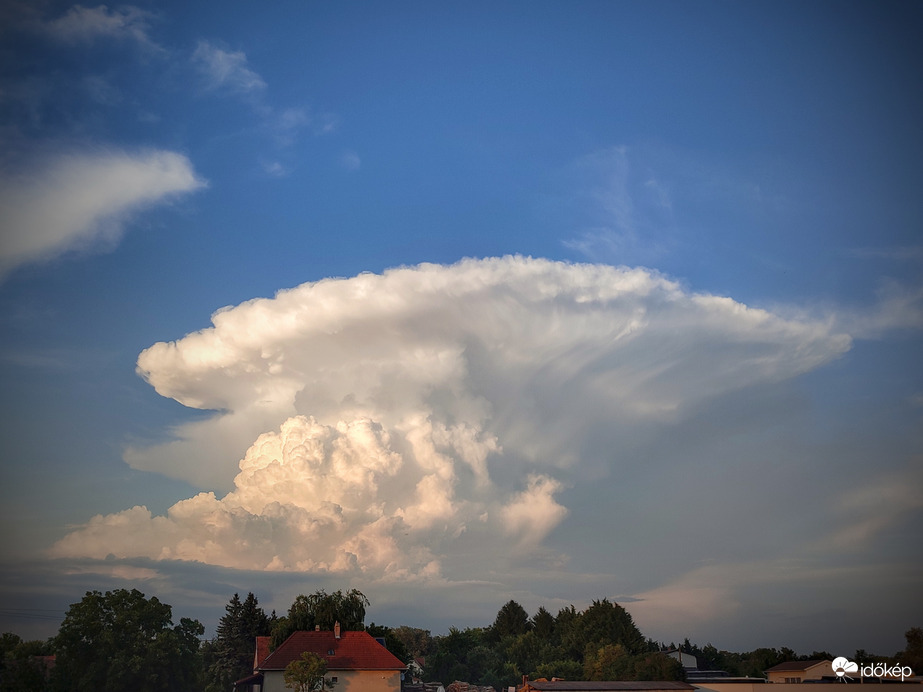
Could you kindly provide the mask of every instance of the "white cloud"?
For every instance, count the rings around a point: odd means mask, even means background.
[[[175,342],[155,344],[140,355],[137,369],[160,394],[195,408],[221,410],[214,418],[179,427],[173,442],[125,454],[132,466],[189,480],[205,488],[225,488],[236,460],[242,457],[232,490],[220,499],[210,491],[175,504],[164,517],[139,507],[94,519],[56,544],[54,555],[193,560],[239,568],[359,573],[393,579],[471,573],[461,548],[476,549],[478,563],[496,564],[539,550],[569,514],[563,489],[579,482],[581,469],[606,457],[615,469],[626,463],[617,450],[636,439],[637,426],[670,425],[716,397],[793,377],[832,360],[849,348],[850,338],[830,332],[829,323],[785,319],[722,297],[692,293],[650,270],[507,257],[459,262],[453,266],[424,265],[307,284],[215,313],[212,326]]]
[[[663,232],[672,227],[672,200],[667,185],[659,180],[651,171],[641,170],[626,146],[618,146],[600,150],[579,159],[569,167],[568,174],[573,179],[578,191],[574,195],[574,212],[578,218],[588,215],[589,223],[580,229],[574,236],[563,241],[564,245],[592,259],[605,258],[641,258],[644,262],[663,254],[669,241]]]
[[[175,152],[153,150],[137,153],[117,152],[61,154],[30,170],[16,173],[5,172],[0,179],[0,226],[3,230],[3,242],[0,248],[0,275],[13,267],[29,262],[51,258],[70,250],[83,249],[96,244],[117,242],[130,215],[140,209],[163,201],[177,194],[196,190],[205,184],[195,173],[188,158]]]
[[[505,529],[509,535],[518,538],[521,547],[536,547],[556,525],[560,523],[567,514],[567,509],[554,500],[554,494],[561,490],[561,484],[552,478],[542,475],[529,475],[527,489],[513,498],[501,511]]]
[[[883,281],[876,292],[877,303],[870,308],[845,311],[839,316],[840,326],[858,338],[877,339],[894,330],[923,328],[923,286],[909,286],[893,281]]]
[[[148,12],[132,6],[124,6],[111,11],[105,4],[92,9],[75,4],[65,15],[44,24],[44,30],[58,40],[69,43],[90,43],[98,39],[126,40],[135,42],[148,49],[163,50],[149,38],[149,21],[153,15]]]
[[[239,51],[226,51],[205,40],[200,40],[194,52],[192,58],[194,64],[205,79],[207,88],[213,90],[220,90],[238,94],[245,94],[262,91],[266,88],[266,84],[259,74],[249,68],[246,55]]]
[[[342,168],[348,171],[353,171],[361,169],[361,159],[358,154],[353,151],[345,151],[340,156],[339,163]]]

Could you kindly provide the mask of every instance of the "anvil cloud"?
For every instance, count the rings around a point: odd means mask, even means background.
[[[575,264],[514,256],[444,265],[430,264],[310,283],[215,313],[212,327],[143,351],[137,370],[161,394],[190,407],[219,411],[210,419],[181,426],[169,443],[127,452],[133,466],[188,480],[207,490],[154,517],[144,506],[95,517],[56,543],[51,554],[61,557],[180,559],[249,570],[360,573],[386,579],[439,579],[461,536],[475,536],[486,560],[534,553],[569,514],[559,497],[563,489],[582,482],[581,467],[599,463],[613,434],[629,436],[637,424],[669,426],[706,401],[733,392],[783,380],[823,365],[850,348],[849,337],[831,332],[828,322],[789,319],[718,296],[693,293],[651,270]],[[214,491],[228,482],[236,459],[241,459],[232,491],[219,498]],[[606,461],[614,472],[637,462],[616,453]]]

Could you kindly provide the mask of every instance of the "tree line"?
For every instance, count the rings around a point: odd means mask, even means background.
[[[513,599],[502,606],[491,624],[482,627],[450,628],[446,635],[433,636],[429,630],[403,625],[396,627],[364,623],[369,600],[358,590],[315,593],[297,596],[285,615],[266,614],[253,593],[232,596],[211,640],[203,640],[204,628],[200,622],[183,617],[174,625],[171,606],[138,591],[121,589],[104,593],[94,590],[69,607],[57,635],[46,641],[24,641],[12,632],[0,635],[0,691],[41,692],[107,690],[111,692],[229,692],[234,682],[252,673],[256,636],[269,636],[272,650],[297,630],[332,629],[336,621],[345,630],[364,630],[384,639],[388,649],[405,663],[424,658],[424,680],[448,683],[457,680],[500,688],[517,684],[525,673],[532,679],[557,677],[572,680],[683,680],[685,674],[679,661],[663,654],[663,649],[677,649],[696,656],[700,669],[723,670],[731,675],[762,677],[766,669],[785,661],[835,658],[826,650],[799,657],[792,649],[761,648],[743,653],[721,651],[710,644],[700,647],[686,640],[680,646],[645,638],[624,608],[604,598],[581,610],[569,605],[554,615],[541,606],[532,617]],[[907,647],[893,656],[875,656],[859,649],[852,660],[899,663],[923,671],[923,629],[915,627],[906,632]],[[302,672],[302,680],[317,674]]]

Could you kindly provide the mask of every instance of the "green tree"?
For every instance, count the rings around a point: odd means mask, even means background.
[[[905,649],[895,654],[895,660],[902,665],[910,666],[914,672],[918,674],[923,673],[923,630],[919,627],[914,627],[905,632],[906,645]]]
[[[500,608],[493,624],[490,629],[491,635],[495,640],[499,640],[507,636],[517,636],[526,633],[531,629],[532,625],[524,608],[514,600],[510,600]]]
[[[308,596],[298,595],[284,618],[279,618],[273,627],[271,645],[276,648],[295,631],[314,630],[316,626],[324,630],[332,630],[335,623],[339,622],[343,630],[363,630],[366,610],[370,603],[364,594],[355,588],[345,593],[339,590],[331,594],[320,590]]]
[[[565,680],[579,680],[583,678],[583,666],[576,661],[563,659],[559,659],[540,664],[531,676],[535,679],[542,678],[550,679],[556,677]]]
[[[532,618],[532,628],[538,638],[548,643],[552,643],[552,639],[555,627],[555,617],[548,611],[542,605]]]
[[[424,657],[432,653],[434,647],[433,638],[429,630],[402,625],[391,630],[392,635],[402,643],[404,647],[413,658]]]
[[[197,621],[183,617],[175,627],[172,622],[172,608],[155,597],[148,599],[138,590],[120,589],[103,594],[98,591],[88,592],[81,601],[70,606],[54,641],[56,656],[54,678],[59,688],[74,692],[106,690],[110,692],[153,692],[200,689],[202,680],[199,656],[199,639],[205,628]]]
[[[562,645],[567,655],[575,660],[583,661],[587,651],[596,652],[600,648],[608,644],[620,644],[628,654],[638,654],[647,650],[646,641],[627,611],[619,605],[604,599],[593,601],[592,605],[575,617],[568,613],[565,624],[561,628]],[[562,613],[558,613],[560,621]]]
[[[656,651],[633,656],[631,679],[637,681],[656,681],[660,680],[673,681],[684,681],[686,676],[682,664],[677,660],[663,653]]]
[[[41,657],[52,653],[50,643],[38,640],[24,641],[17,635],[12,633],[4,633],[0,638],[0,692],[42,692],[47,689],[48,670]]]
[[[381,625],[376,625],[374,622],[369,624],[366,628],[367,633],[371,636],[377,638],[383,638],[385,642],[385,648],[404,663],[409,663],[412,658],[401,639],[395,636],[393,628]]]
[[[268,636],[271,631],[269,618],[258,604],[258,599],[250,592],[243,603],[236,592],[226,607],[226,614],[220,618],[217,628],[215,640],[202,648],[206,669],[206,692],[224,692],[230,688],[233,682],[250,674],[252,670],[256,636]]]
[[[437,681],[450,682],[456,680],[475,682],[471,672],[470,663],[478,664],[476,658],[469,661],[469,655],[473,652],[480,652],[482,647],[488,647],[489,643],[486,631],[481,628],[467,628],[463,631],[451,626],[448,635],[434,638],[435,652],[427,658],[424,674],[425,681]]]
[[[588,648],[585,655],[584,664],[584,676],[586,680],[596,681],[615,680],[631,680],[632,664],[632,656],[623,644],[606,644],[598,648]]]
[[[286,686],[298,692],[310,692],[330,688],[335,684],[326,678],[327,666],[326,660],[314,653],[305,651],[300,658],[289,663],[284,672],[283,676]]]
[[[497,668],[489,671],[481,678],[480,684],[486,686],[491,686],[498,690],[516,686],[521,682],[522,674],[512,662],[505,662]]]

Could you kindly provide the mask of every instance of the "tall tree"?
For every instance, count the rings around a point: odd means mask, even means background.
[[[562,644],[569,655],[577,660],[582,660],[588,649],[596,650],[608,644],[620,644],[628,654],[637,654],[647,650],[646,641],[627,611],[618,604],[603,599],[593,601],[592,605],[567,624],[566,630],[562,631]]]
[[[507,636],[516,636],[524,634],[530,630],[532,625],[524,608],[519,603],[514,600],[510,600],[500,608],[491,628],[491,634],[494,639],[499,640]]]
[[[236,592],[226,606],[226,613],[220,619],[216,629],[216,639],[205,647],[204,653],[207,683],[205,692],[223,692],[229,689],[233,682],[249,675],[252,671],[256,636],[268,636],[271,631],[269,619],[252,592],[242,603]]]
[[[895,656],[897,661],[902,665],[910,666],[917,675],[923,673],[923,630],[919,627],[913,627],[905,633],[906,645],[905,649],[899,652]]]
[[[405,648],[413,658],[424,657],[428,655],[432,652],[434,645],[433,639],[430,631],[425,629],[411,627],[406,625],[402,625],[391,630],[394,637],[401,641]]]
[[[106,690],[110,692],[162,692],[200,688],[201,679],[198,655],[199,639],[205,628],[197,621],[183,617],[175,627],[172,622],[172,608],[155,597],[148,599],[138,590],[120,589],[103,594],[98,591],[88,592],[81,601],[70,606],[54,641],[56,656],[54,677],[59,689],[75,692]]]
[[[532,627],[537,637],[548,643],[552,643],[552,639],[555,627],[555,618],[544,606],[540,606],[537,612],[532,618]]]
[[[413,658],[405,646],[402,640],[395,635],[393,629],[389,627],[381,625],[377,625],[373,622],[366,627],[366,631],[372,637],[384,639],[386,649],[404,663],[409,663]]]
[[[342,630],[363,630],[366,610],[370,603],[364,594],[355,588],[345,593],[339,590],[331,594],[320,590],[308,596],[302,595],[297,596],[286,617],[278,619],[272,630],[272,647],[277,647],[295,631],[312,630],[319,626],[322,630],[332,630],[335,622],[339,622]]]

